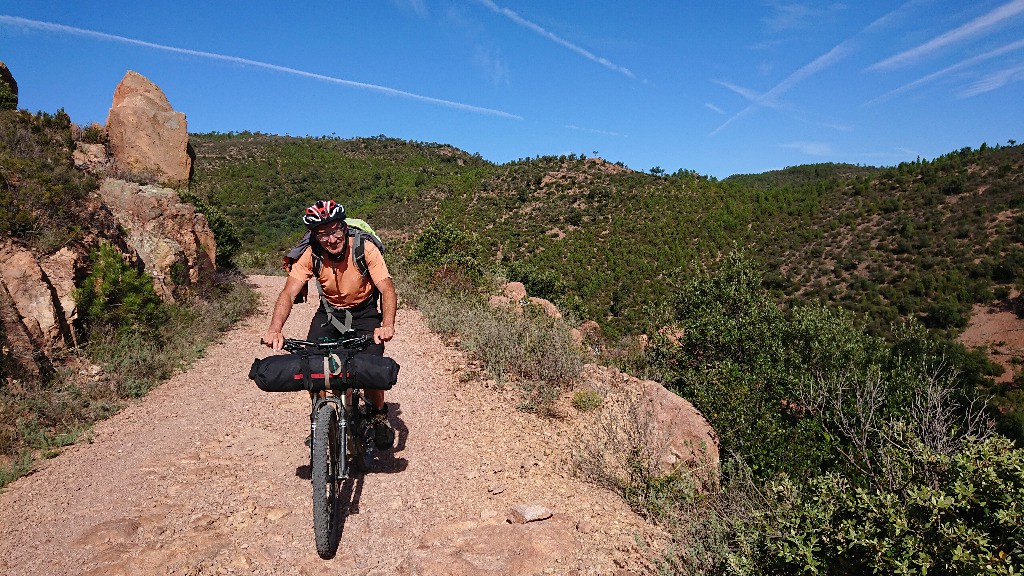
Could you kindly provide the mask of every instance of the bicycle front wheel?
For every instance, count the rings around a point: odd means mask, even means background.
[[[334,462],[336,452],[334,448],[339,440],[337,411],[330,405],[325,403],[316,411],[312,444],[311,471],[313,498],[313,519],[317,552],[323,558],[333,557],[336,547],[338,484],[335,472],[336,462]]]

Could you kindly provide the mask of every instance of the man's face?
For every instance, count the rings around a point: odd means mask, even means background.
[[[333,222],[331,223],[322,225],[315,228],[314,233],[316,239],[327,252],[334,256],[341,253],[345,245],[347,229],[343,222]]]

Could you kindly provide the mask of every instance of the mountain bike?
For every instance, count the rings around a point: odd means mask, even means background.
[[[360,398],[366,403],[362,390],[347,387],[318,393],[311,391],[310,436],[310,473],[312,485],[314,530],[317,552],[323,558],[332,558],[337,548],[340,522],[339,514],[341,485],[354,474],[368,470],[374,458],[374,430],[360,405]],[[360,350],[372,343],[372,336],[358,336],[352,331],[336,339],[323,339],[317,342],[286,338],[283,346],[286,351],[297,353],[307,350],[329,355],[340,349]]]

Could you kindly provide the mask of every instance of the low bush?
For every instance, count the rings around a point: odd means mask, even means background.
[[[103,241],[99,246],[90,253],[90,272],[73,294],[79,313],[79,320],[88,332],[101,326],[115,329],[122,332],[150,333],[154,327],[165,319],[166,311],[155,292],[152,279],[144,272],[126,262],[118,249]]]

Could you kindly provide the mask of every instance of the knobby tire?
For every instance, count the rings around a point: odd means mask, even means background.
[[[313,492],[313,513],[315,540],[318,554],[325,559],[333,557],[337,546],[336,531],[338,527],[337,509],[338,499],[338,482],[334,475],[334,467],[332,446],[338,439],[338,425],[337,414],[330,404],[325,404],[318,409],[315,418],[315,432],[313,436],[312,447],[311,476]]]

